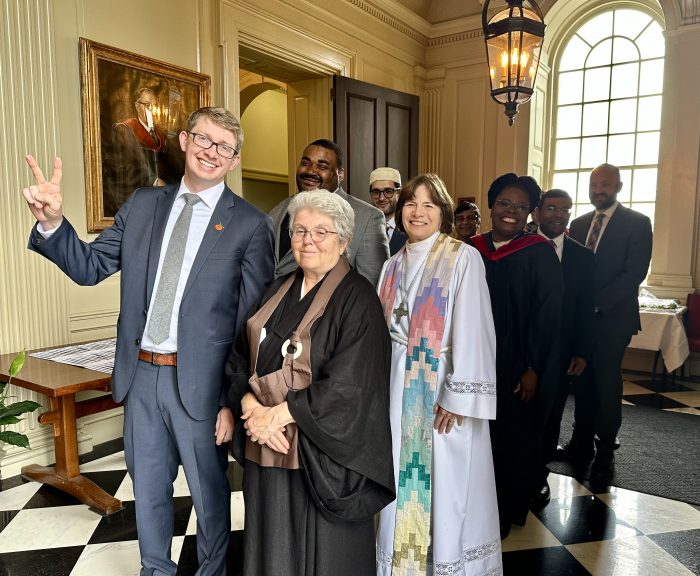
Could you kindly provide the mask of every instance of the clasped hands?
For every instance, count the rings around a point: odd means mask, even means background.
[[[253,394],[247,393],[241,403],[243,411],[241,419],[245,421],[244,426],[247,434],[253,442],[264,445],[282,454],[288,454],[290,445],[285,435],[286,425],[294,422],[289,411],[287,403],[285,402],[273,407],[264,406],[257,400]]]

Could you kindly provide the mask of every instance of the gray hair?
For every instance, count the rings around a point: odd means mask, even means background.
[[[288,209],[290,220],[289,229],[293,228],[296,214],[302,210],[315,210],[330,218],[334,223],[341,243],[347,241],[349,245],[352,238],[354,227],[354,211],[348,202],[337,194],[320,189],[296,193],[290,202]]]

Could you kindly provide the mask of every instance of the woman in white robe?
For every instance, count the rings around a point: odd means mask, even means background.
[[[406,574],[494,575],[502,573],[498,514],[488,421],[496,416],[495,337],[489,296],[482,259],[476,249],[448,237],[453,223],[452,204],[441,180],[435,174],[415,177],[402,189],[397,208],[397,223],[409,235],[406,246],[385,264],[379,286],[392,338],[392,360],[390,404],[394,469],[398,493],[406,473],[410,477],[420,454],[413,453],[408,472],[402,471],[400,452],[409,440],[401,436],[407,389],[406,366],[415,371],[407,357],[411,318],[417,318],[419,335],[434,328],[434,320],[419,315],[416,299],[424,298],[436,284],[436,271],[441,265],[448,275],[441,294],[446,295],[435,308],[445,318],[433,395],[434,404],[413,410],[411,420],[422,419],[431,438],[427,440],[429,466],[420,469],[422,483],[429,474],[427,493],[411,492],[381,510],[377,541],[377,575],[382,576]],[[431,386],[427,376],[420,386]],[[397,519],[397,507],[406,509]]]

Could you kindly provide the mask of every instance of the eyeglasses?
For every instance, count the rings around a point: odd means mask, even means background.
[[[400,188],[394,188],[378,189],[370,189],[370,195],[373,199],[377,199],[381,196],[384,196],[385,199],[390,200],[393,198],[396,193],[400,192]]]
[[[153,102],[149,102],[138,100],[137,103],[149,109],[150,109],[156,104]]]
[[[499,207],[505,210],[512,208],[517,212],[521,214],[527,214],[530,212],[530,208],[529,204],[524,204],[516,203],[506,199],[497,199],[495,202]]]
[[[218,154],[223,157],[228,159],[232,159],[238,154],[238,150],[224,143],[215,143],[206,136],[200,133],[188,132],[193,138],[194,143],[201,148],[208,149],[215,145]]]
[[[566,215],[570,214],[571,210],[571,207],[557,207],[553,205],[549,205],[544,208],[544,211],[549,212],[547,213],[553,214],[557,213],[562,215]]]
[[[308,230],[301,226],[297,226],[289,230],[290,238],[299,241],[303,241],[308,233],[314,243],[322,243],[330,234],[337,234],[339,232],[327,230],[323,228],[313,228]]]
[[[476,215],[459,215],[455,217],[455,222],[459,223],[464,222],[476,222],[480,221],[480,217]]]

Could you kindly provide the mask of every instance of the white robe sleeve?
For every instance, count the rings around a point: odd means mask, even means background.
[[[489,292],[485,277],[485,270],[481,256],[473,247],[465,245],[462,249],[455,271],[458,276],[454,285],[451,331],[451,348],[453,369],[452,373],[448,373],[438,393],[437,403],[448,411],[465,416],[483,419],[496,419],[496,341]]]

